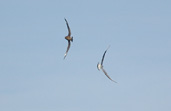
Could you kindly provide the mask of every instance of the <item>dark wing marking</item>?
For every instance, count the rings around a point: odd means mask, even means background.
[[[101,65],[103,65],[104,58],[107,51],[108,50],[106,50],[103,55],[101,62]]]
[[[104,67],[101,68],[102,70],[109,79],[114,82],[117,83],[117,82],[111,79],[107,73],[103,68]]]
[[[110,47],[110,44],[104,53],[101,61],[101,65],[103,65],[104,58],[107,51]]]
[[[71,31],[68,23],[66,19],[65,20],[67,25],[68,31],[68,36],[71,36]]]
[[[68,46],[66,52],[64,56],[64,60],[65,58],[66,57],[70,47],[70,41],[68,39]]]

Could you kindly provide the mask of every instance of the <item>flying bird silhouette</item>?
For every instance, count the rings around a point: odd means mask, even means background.
[[[64,60],[65,58],[66,57],[69,50],[70,49],[71,41],[73,42],[73,37],[71,37],[71,31],[68,23],[66,19],[64,18],[65,19],[68,31],[68,35],[64,38],[68,41],[68,46],[65,54],[64,55]]]
[[[102,69],[102,70],[107,77],[112,81],[116,83],[118,83],[116,81],[112,80],[104,69],[103,67],[103,63],[105,55],[110,46],[105,50],[105,51],[102,58],[101,63],[98,62],[97,67],[98,70]]]

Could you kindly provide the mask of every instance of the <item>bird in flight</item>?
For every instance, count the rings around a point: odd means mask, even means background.
[[[102,69],[102,70],[107,77],[112,81],[116,83],[118,83],[116,81],[112,80],[104,69],[103,67],[103,63],[105,55],[110,46],[105,50],[105,51],[102,58],[101,63],[99,63],[97,64],[97,68],[98,70]]]
[[[66,57],[69,50],[70,49],[71,41],[73,42],[73,37],[71,37],[71,31],[68,23],[66,19],[64,18],[65,19],[68,31],[68,35],[64,38],[68,41],[68,46],[65,54],[64,55],[64,60],[65,58]]]

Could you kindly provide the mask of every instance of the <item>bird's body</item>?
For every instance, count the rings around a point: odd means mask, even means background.
[[[73,37],[67,36],[66,35],[65,39],[73,42]]]
[[[104,53],[102,58],[101,63],[99,63],[97,64],[97,68],[98,70],[102,70],[107,77],[112,81],[116,83],[118,83],[116,81],[112,80],[104,69],[103,67],[103,63],[105,55],[107,51],[110,46],[109,46]]]
[[[97,65],[98,70],[99,70],[103,67],[102,66],[99,62]]]
[[[65,36],[65,38],[68,42],[68,46],[66,52],[64,56],[64,60],[65,58],[66,57],[68,52],[70,48],[71,43],[69,42],[72,41],[73,43],[73,37],[71,37],[71,31],[68,23],[66,19],[65,19],[68,31],[68,34],[69,35]]]

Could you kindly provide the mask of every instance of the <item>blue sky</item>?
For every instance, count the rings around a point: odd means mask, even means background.
[[[3,111],[108,111],[170,111],[171,109],[171,45],[171,1],[167,0],[105,0],[101,1],[97,0],[49,0],[14,0],[1,0],[0,3],[0,76],[0,110]],[[74,40],[65,61],[63,57],[67,47],[67,41],[63,38],[68,34],[64,18],[68,20]],[[98,71],[96,65],[100,61],[104,52],[109,45],[112,45],[105,56],[104,67],[112,79],[118,82],[117,84],[113,83],[104,75],[102,71]]]

